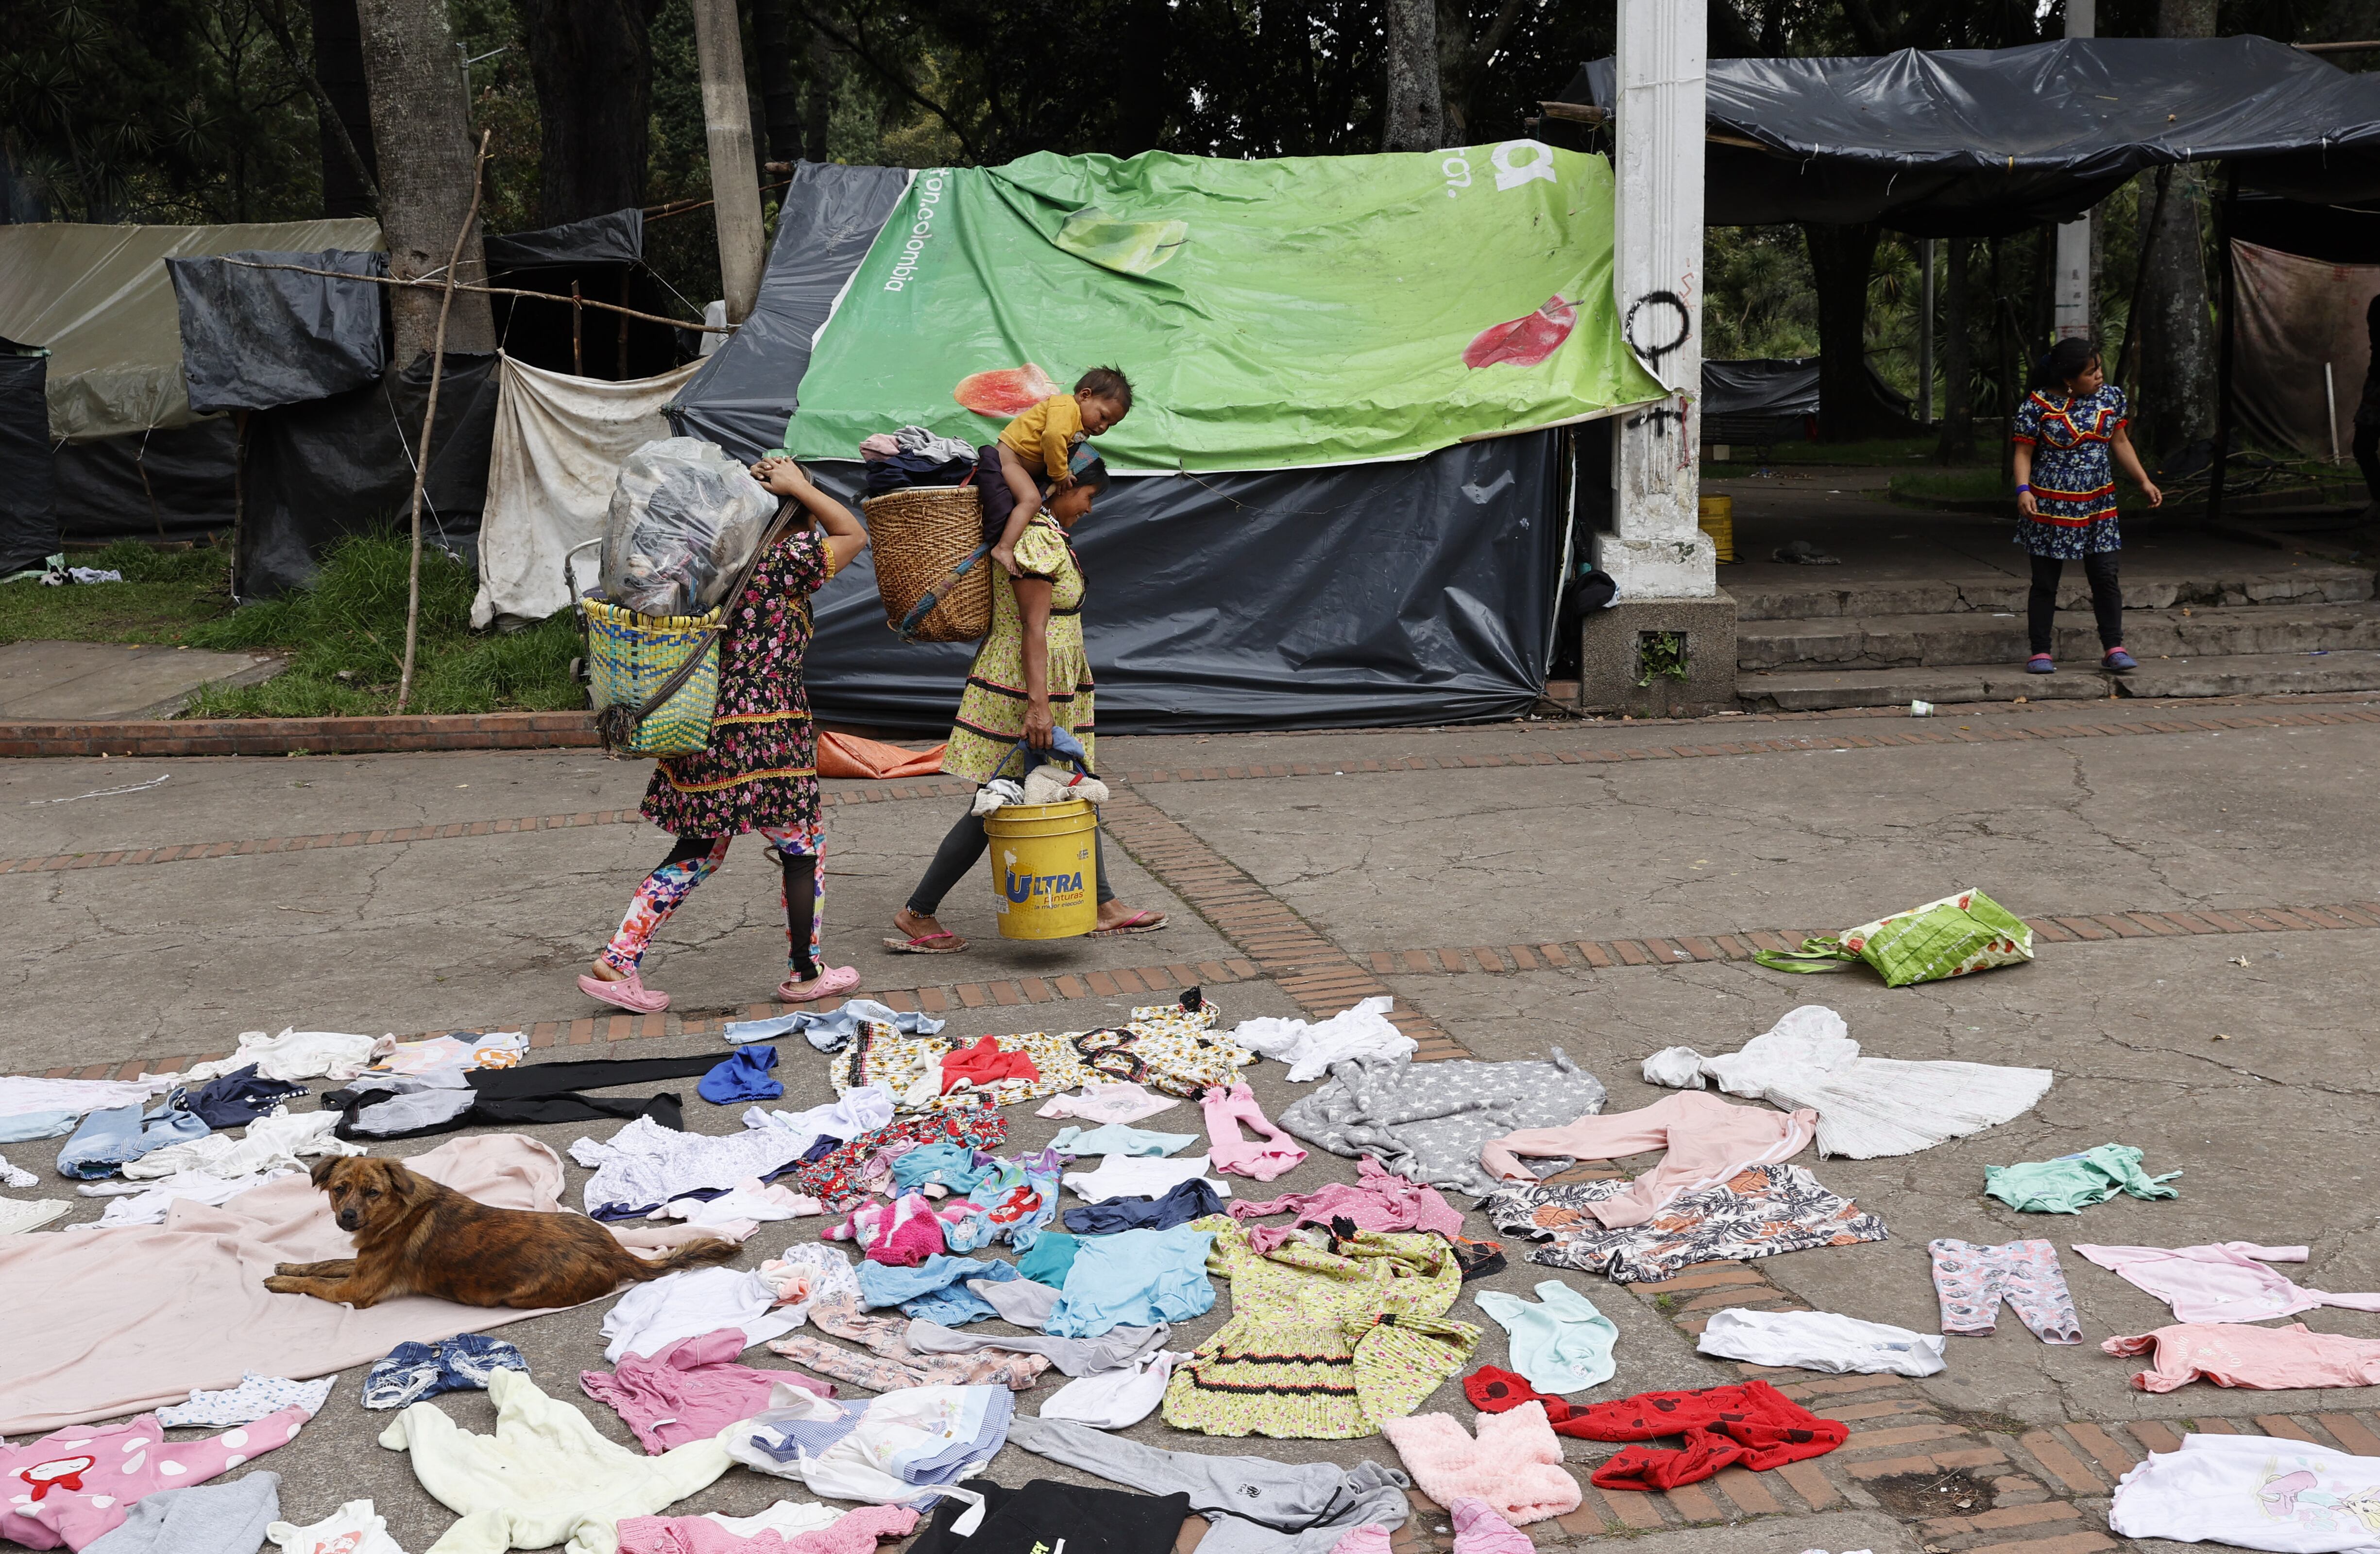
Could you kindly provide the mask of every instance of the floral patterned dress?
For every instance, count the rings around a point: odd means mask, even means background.
[[[1023,618],[1009,575],[995,566],[992,575],[994,620],[972,666],[941,770],[980,783],[990,778],[1024,735],[1026,707]],[[1075,735],[1095,765],[1094,685],[1084,645],[1081,613],[1087,584],[1061,527],[1045,513],[1029,521],[1014,547],[1014,559],[1023,575],[1051,584],[1051,606],[1048,630],[1047,680],[1053,723]],[[1012,764],[1009,775],[1022,776]]]
[[[2021,516],[2016,540],[2033,555],[2070,560],[2120,549],[2111,453],[2112,438],[2128,423],[2128,406],[2122,390],[2109,383],[2088,396],[2036,392],[2030,394],[2015,418],[2011,440],[2034,449],[2030,480],[2039,516]]]
[[[744,593],[729,612],[721,647],[718,710],[709,747],[699,753],[659,760],[640,810],[646,819],[680,836],[726,837],[762,828],[815,829],[820,817],[815,740],[803,676],[803,662],[813,631],[809,598],[834,574],[833,555],[816,528],[803,528],[779,539],[763,556]]]

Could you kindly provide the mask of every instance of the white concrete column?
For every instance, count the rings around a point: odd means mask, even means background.
[[[2092,327],[2093,276],[2092,270],[2092,215],[2088,213],[2057,226],[2053,294],[2053,337],[2058,339],[2088,334]],[[2069,39],[2086,39],[2095,36],[2095,0],[2065,0],[2065,36]]]
[[[1614,528],[1596,537],[1596,565],[1616,580],[1621,599],[1708,598],[1718,593],[1715,550],[1697,524],[1705,185],[1706,0],[1619,0],[1616,55],[1616,182],[1614,298],[1627,343],[1672,397],[1616,419]]]

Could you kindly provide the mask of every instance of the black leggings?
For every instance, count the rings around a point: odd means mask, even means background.
[[[816,918],[819,858],[815,854],[796,854],[771,843],[783,872],[783,899],[787,923],[789,972],[795,979],[807,981],[820,975],[820,965],[811,953]],[[698,865],[682,888],[688,892],[724,860],[726,839],[682,836],[656,874],[674,866]]]
[[[2111,650],[2123,644],[2122,605],[2117,552],[2103,552],[2086,555],[2082,562],[2103,648]],[[2031,651],[2036,655],[2054,652],[2054,614],[2063,563],[2058,557],[2032,556],[2032,579],[2028,598],[2028,619]]]
[[[971,813],[962,815],[946,835],[907,903],[907,909],[922,917],[935,916],[942,900],[988,850],[989,842],[982,818]],[[1114,898],[1105,865],[1101,832],[1094,829],[1094,849],[1097,878],[1096,899],[1102,905]]]

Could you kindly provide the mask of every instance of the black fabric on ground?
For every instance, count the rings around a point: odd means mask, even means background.
[[[1173,1547],[1190,1512],[1187,1493],[1155,1496],[1037,1479],[1014,1491],[985,1479],[970,1478],[959,1487],[985,1496],[985,1516],[977,1532],[962,1537],[949,1530],[972,1504],[951,1497],[944,1499],[907,1550],[909,1554],[1049,1554],[1062,1544],[1068,1554],[1167,1554]]]
[[[2084,573],[2091,589],[2093,607],[2103,649],[2121,646],[2124,640],[2118,552],[2102,552],[2083,557]],[[2028,594],[2028,625],[2032,653],[2054,653],[2054,622],[2057,595],[2064,564],[2060,559],[2035,555],[2031,558],[2032,580]]]
[[[50,455],[57,522],[65,542],[103,543],[121,539],[185,542],[231,531],[236,522],[237,484],[236,429],[227,416],[180,428],[127,434],[55,447]]]
[[[212,1080],[187,1097],[186,1109],[214,1130],[243,1127],[285,1101],[309,1093],[305,1085],[261,1078],[254,1063]]]
[[[934,917],[951,890],[956,887],[990,848],[982,817],[963,813],[945,836],[906,904],[909,910],[922,917]],[[1095,899],[1102,904],[1115,898],[1104,860],[1102,829],[1094,827],[1094,866],[1097,876]]]
[[[205,414],[238,409],[262,409],[327,397],[374,382],[385,368],[382,286],[363,280],[343,281],[301,271],[330,270],[360,276],[387,274],[385,252],[245,252],[165,261],[176,295],[188,395],[193,410]],[[260,269],[257,263],[297,266],[288,270]]]
[[[1077,1234],[1105,1234],[1135,1229],[1166,1230],[1206,1216],[1225,1212],[1220,1199],[1202,1177],[1179,1183],[1161,1197],[1117,1197],[1063,1211],[1064,1229]]]
[[[11,343],[0,339],[0,577],[35,565],[63,547],[54,494],[45,394],[47,357],[38,354],[18,354]]]
[[[402,525],[407,516],[414,450],[419,444],[431,365],[426,354],[402,370],[346,393],[249,415],[244,514],[239,530],[235,589],[243,600],[272,597],[311,582],[330,544],[343,536]],[[498,392],[494,356],[448,354],[424,492],[424,539],[473,561],[485,494]]]
[[[380,1092],[342,1089],[324,1094],[322,1107],[344,1112],[333,1132],[341,1140],[372,1143],[431,1136],[474,1126],[511,1126],[646,1117],[665,1127],[684,1132],[681,1097],[668,1092],[648,1098],[591,1096],[573,1091],[498,1099],[481,1098],[460,1112],[434,1123],[389,1131],[372,1131],[358,1124],[358,1113],[370,1111]]]
[[[2260,36],[2205,39],[2084,38],[1993,50],[1916,51],[1864,58],[1710,59],[1706,117],[1711,129],[1771,149],[1764,152],[1713,140],[1706,148],[1706,220],[1712,225],[1876,221],[1913,236],[1998,236],[2080,215],[2142,169],[2181,162],[2234,161],[2245,187],[2324,204],[2380,199],[2380,76],[2347,72],[2325,59]],[[1567,101],[1611,108],[1615,73],[1609,58],[1585,65],[1561,95]]]
[[[473,1070],[466,1076],[470,1086],[484,1100],[518,1099],[699,1076],[717,1065],[724,1054],[669,1058],[567,1061],[523,1063],[511,1068]]]

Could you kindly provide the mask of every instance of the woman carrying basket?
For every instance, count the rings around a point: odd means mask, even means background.
[[[776,457],[754,466],[753,474],[769,491],[799,503],[813,522],[791,526],[757,561],[748,585],[727,610],[720,646],[717,707],[710,745],[699,753],[659,760],[640,810],[644,817],[678,836],[677,845],[638,887],[621,926],[577,985],[592,999],[639,1014],[666,1010],[670,995],[643,986],[638,967],[652,935],[693,890],[722,865],[734,836],[757,830],[767,838],[782,868],[789,973],[775,993],[780,1002],[808,1002],[846,992],[859,981],[856,967],[825,967],[819,957],[825,880],[815,741],[803,679],[803,660],[813,631],[808,598],[869,544],[866,531],[847,509],[818,489],[793,460]]]
[[[974,662],[941,770],[983,784],[1012,760],[1020,739],[1039,750],[1050,749],[1053,729],[1063,728],[1082,745],[1087,767],[1094,758],[1094,683],[1085,652],[1081,612],[1087,586],[1066,538],[1111,480],[1103,460],[1093,459],[1026,524],[1014,549],[1017,576],[991,568],[993,623]],[[965,941],[942,929],[935,915],[944,896],[989,849],[982,818],[970,812],[953,824],[894,924],[901,937],[885,939],[886,948],[899,953],[952,953],[967,948]],[[1166,926],[1163,914],[1126,907],[1114,899],[1099,835],[1095,832],[1099,934],[1146,933]]]

